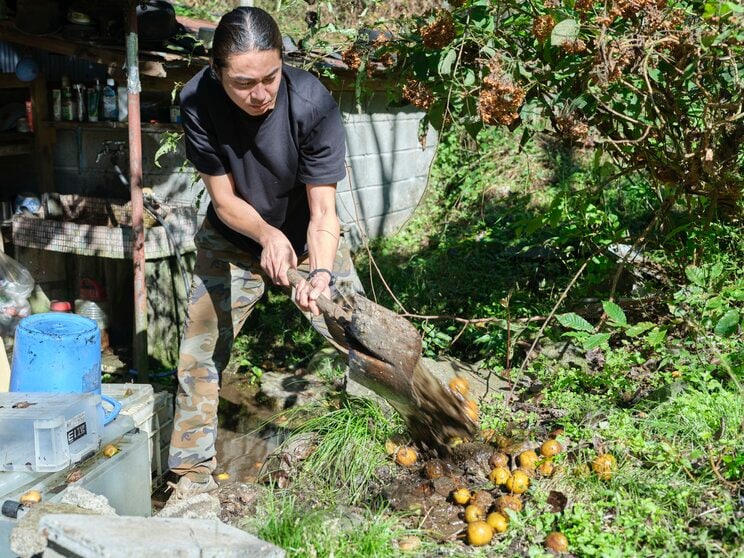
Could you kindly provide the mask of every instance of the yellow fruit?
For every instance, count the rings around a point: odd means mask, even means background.
[[[561,445],[556,439],[551,439],[543,443],[540,449],[540,453],[545,457],[552,457],[559,454],[564,450]]]
[[[40,492],[36,490],[30,490],[22,495],[20,498],[20,503],[25,506],[30,506],[35,504],[41,501],[42,497]]]
[[[465,403],[465,414],[473,423],[477,423],[479,418],[479,410],[478,406],[476,402],[472,400],[467,400]]]
[[[425,475],[430,480],[441,478],[445,475],[444,467],[441,462],[436,460],[432,460],[427,463],[424,469]]]
[[[473,546],[483,546],[490,543],[493,537],[494,531],[492,527],[485,521],[476,521],[469,524],[467,530],[467,536],[469,544]]]
[[[499,512],[492,512],[487,516],[486,521],[497,533],[501,533],[505,532],[508,528],[508,520],[506,516]]]
[[[464,397],[468,396],[469,390],[469,385],[468,381],[464,378],[458,376],[454,376],[449,382],[449,388],[454,392]]]
[[[528,488],[530,483],[529,477],[523,471],[517,470],[513,472],[511,477],[507,480],[505,485],[508,491],[517,494],[521,494],[525,492]]]
[[[518,513],[523,509],[523,505],[521,499],[516,495],[506,495],[497,499],[495,503],[495,510],[503,514],[508,509]]]
[[[105,446],[102,451],[103,455],[108,458],[112,457],[118,453],[119,453],[119,449],[114,445],[112,444],[108,444],[110,445]]]
[[[465,508],[464,513],[464,518],[467,523],[471,523],[485,519],[485,514],[482,508],[475,504],[470,504]]]
[[[416,536],[413,535],[404,537],[398,541],[398,547],[401,551],[408,552],[413,552],[418,550],[421,546],[421,540]]]
[[[493,469],[500,467],[504,468],[508,467],[509,459],[507,455],[503,453],[499,452],[494,452],[489,459],[489,466]]]
[[[545,544],[546,548],[558,553],[562,553],[568,551],[568,541],[565,535],[559,532],[553,531],[546,536]]]
[[[534,450],[528,450],[523,452],[518,456],[517,461],[519,466],[523,467],[527,469],[535,469],[538,461],[539,461],[539,457]]]
[[[603,480],[610,480],[616,468],[616,459],[610,454],[604,454],[596,457],[592,464],[592,468],[599,478]]]
[[[538,472],[545,477],[550,477],[554,471],[554,467],[553,463],[549,460],[545,460],[538,468]]]
[[[387,440],[385,443],[385,450],[387,454],[391,456],[396,453],[397,449],[399,448],[399,444],[392,440]]]
[[[410,447],[405,446],[397,450],[396,456],[396,462],[400,465],[404,467],[412,467],[416,462],[417,458],[417,454],[416,450]]]
[[[511,476],[511,473],[504,467],[495,467],[491,472],[488,479],[496,485],[502,485],[506,483]]]
[[[453,448],[463,443],[464,443],[464,441],[461,437],[457,436],[455,436],[449,440],[449,444],[448,445],[452,448]]]
[[[454,501],[458,504],[463,505],[467,504],[470,500],[471,494],[470,490],[466,488],[459,488],[453,492],[452,497]]]
[[[229,480],[230,476],[229,473],[223,472],[216,475],[215,474],[215,479],[219,481],[224,481]]]

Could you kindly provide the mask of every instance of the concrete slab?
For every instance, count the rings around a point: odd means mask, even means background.
[[[56,551],[64,556],[75,556],[81,558],[152,558],[156,557],[183,558],[240,558],[248,556],[264,558],[284,558],[285,552],[280,548],[236,528],[228,526],[216,520],[160,518],[145,518],[128,516],[110,517],[84,517],[66,514],[44,516],[39,527],[45,530],[50,544]]]

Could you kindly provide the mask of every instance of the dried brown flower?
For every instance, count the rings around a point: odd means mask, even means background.
[[[435,97],[427,87],[422,83],[415,80],[409,79],[403,87],[403,98],[408,101],[413,105],[424,110],[428,110],[435,101]]]
[[[543,42],[549,38],[553,29],[555,26],[555,19],[550,15],[542,15],[544,16],[539,16],[534,19],[532,28],[533,34],[538,41]]]
[[[484,80],[483,86],[480,91],[478,108],[482,121],[486,124],[499,124],[509,126],[519,118],[518,110],[525,100],[525,90],[515,85],[509,78],[503,77],[500,79],[487,82]]]
[[[356,71],[361,67],[363,58],[362,57],[362,53],[356,46],[352,46],[342,53],[342,61],[346,64],[349,69]]]
[[[431,49],[440,49],[451,43],[455,37],[455,28],[454,21],[450,12],[446,10],[438,10],[435,15],[435,20],[427,25],[421,28],[420,32],[424,46]]]

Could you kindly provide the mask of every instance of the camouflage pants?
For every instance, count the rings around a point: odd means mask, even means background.
[[[216,469],[216,443],[220,376],[229,361],[234,340],[249,315],[264,293],[267,278],[261,268],[258,260],[237,248],[218,233],[206,219],[195,237],[197,253],[183,337],[180,348],[178,370],[178,388],[168,464],[171,470],[180,475],[188,474],[194,480],[199,480]],[[337,279],[332,291],[333,296],[363,291],[352,262],[348,245],[342,236],[334,263],[334,269]],[[330,336],[323,317],[304,312],[313,327],[328,340]],[[309,272],[309,263],[306,257],[298,266],[299,271]]]

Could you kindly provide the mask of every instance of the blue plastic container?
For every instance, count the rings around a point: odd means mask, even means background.
[[[16,329],[10,384],[10,392],[101,393],[101,339],[98,324],[93,320],[79,315],[56,312],[31,315],[20,321]],[[121,407],[120,403],[108,397],[101,397],[113,406],[113,410],[104,417],[104,425],[110,423],[117,415]]]

